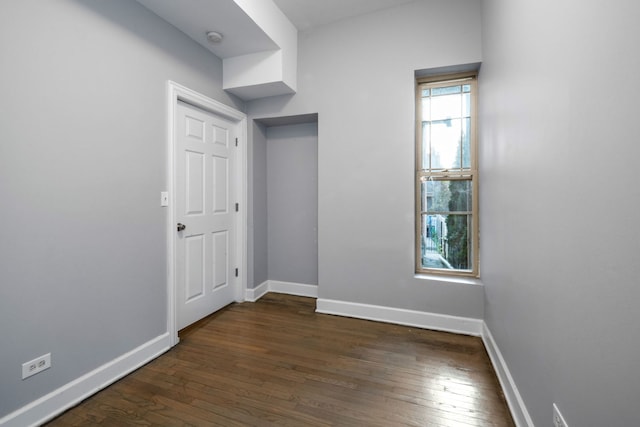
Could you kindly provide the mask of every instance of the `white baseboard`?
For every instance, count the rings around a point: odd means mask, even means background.
[[[121,356],[61,387],[0,419],[0,426],[7,427],[37,426],[51,419],[79,403],[83,400],[106,387],[170,349],[171,342],[169,333],[165,333]]]
[[[324,299],[318,299],[316,312],[337,315],[416,327],[426,329],[430,329],[469,335],[478,336],[482,335],[482,327],[483,321],[479,319],[461,317],[403,309]]]
[[[314,285],[286,282],[279,281],[275,281],[269,280],[269,291],[271,292],[282,293],[292,295],[308,297],[317,298],[318,294],[318,287]]]
[[[487,325],[483,321],[482,337],[485,347],[495,370],[515,423],[519,427],[534,427],[534,424],[527,410],[523,400],[511,375],[507,365]]]
[[[269,292],[269,281],[267,280],[256,287],[252,289],[246,289],[245,294],[245,301],[254,302],[258,300],[267,293]]]
[[[285,294],[317,298],[318,294],[318,287],[314,285],[296,283],[270,280],[267,280],[255,288],[246,290],[245,300],[253,303],[269,292],[281,293]]]

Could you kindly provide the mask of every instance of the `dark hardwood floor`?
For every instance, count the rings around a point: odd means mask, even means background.
[[[104,425],[109,426],[187,426],[263,426],[276,425],[299,426],[514,426],[492,366],[480,338],[314,313],[316,300],[279,294],[268,294],[255,303],[234,304],[182,331],[180,345],[51,421],[48,426]]]

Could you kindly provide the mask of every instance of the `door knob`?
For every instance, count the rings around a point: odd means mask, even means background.
[[[178,223],[177,226],[177,232],[182,231],[186,229],[186,225],[182,224],[183,223]]]

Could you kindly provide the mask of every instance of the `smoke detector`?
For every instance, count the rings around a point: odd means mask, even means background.
[[[215,31],[210,31],[206,33],[206,34],[208,41],[213,44],[217,44],[221,42],[223,39],[223,34],[220,33]]]

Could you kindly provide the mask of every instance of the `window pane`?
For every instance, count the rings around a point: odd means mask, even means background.
[[[471,85],[463,85],[463,92],[470,92],[471,90]]]
[[[450,198],[449,185],[450,181],[431,180],[427,180],[421,183],[422,189],[422,211],[431,212],[449,212],[449,204]]]
[[[455,86],[451,86],[435,88],[432,89],[432,96],[446,95],[451,94],[459,93],[461,92],[461,88],[460,84]]]
[[[422,199],[421,202],[421,211],[429,213],[472,212],[472,184],[470,179],[458,180],[444,180],[426,179],[420,183]]]
[[[450,195],[448,207],[450,212],[468,212],[472,211],[472,187],[471,180],[453,180],[451,181],[442,181],[444,182],[448,182]]]
[[[423,121],[427,121],[431,120],[431,116],[430,118],[431,112],[430,108],[431,104],[431,98],[423,98],[422,101],[422,107],[421,105],[422,113],[422,119]]]
[[[421,222],[421,262],[422,268],[454,269],[467,270],[472,269],[472,259],[469,238],[471,230],[471,215],[451,215],[423,215]]]
[[[462,135],[462,168],[469,169],[471,168],[471,155],[470,136],[471,128],[470,130],[471,122],[471,118],[464,118],[462,124],[463,124]]]
[[[470,94],[467,93],[462,95],[462,99],[463,103],[462,108],[462,117],[470,117],[471,113],[471,98]]]
[[[422,152],[422,169],[427,170],[431,167],[429,166],[430,146],[430,135],[431,127],[429,123],[422,122],[422,147],[421,145]]]
[[[461,119],[450,119],[432,122],[431,131],[431,169],[451,169],[460,167],[460,151],[461,129]]]
[[[462,94],[456,94],[454,95],[450,95],[434,97],[431,98],[431,120],[438,120],[456,118],[462,117]]]
[[[446,252],[446,259],[454,269],[461,269],[463,270],[472,268],[471,246],[469,240],[471,225],[471,215],[449,215],[446,220],[447,226],[447,238],[445,250]]]
[[[423,215],[422,220],[421,245],[421,262],[422,268],[427,268],[450,269],[452,268],[443,256],[445,243],[446,227],[446,217],[438,215]]]

